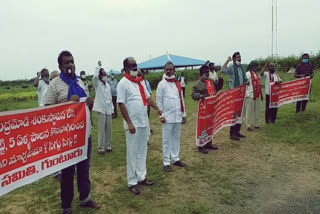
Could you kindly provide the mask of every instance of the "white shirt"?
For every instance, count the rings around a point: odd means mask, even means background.
[[[249,71],[247,72],[246,73],[246,79],[248,80],[249,84],[248,86],[247,84],[246,93],[246,97],[253,98],[254,98],[254,95],[252,82],[251,75],[250,71]],[[260,78],[259,74],[258,74],[254,72],[253,71],[254,77],[255,79]],[[260,92],[259,93],[260,95]]]
[[[40,107],[41,105],[42,97],[44,94],[44,93],[48,87],[50,85],[48,84],[43,80],[41,79],[38,84],[38,87],[36,87],[37,91],[38,99],[38,103]]]
[[[218,82],[218,77],[216,71],[209,71],[209,78],[216,82],[217,80]]]
[[[92,78],[95,88],[95,98],[93,108],[92,110],[103,114],[111,115],[114,111],[113,103],[112,102],[111,89],[110,85],[106,82],[106,84],[99,80],[98,76],[94,75],[93,80]]]
[[[185,79],[185,78],[181,76],[180,79],[180,81],[181,87],[185,87],[186,86]]]
[[[123,103],[125,106],[131,121],[133,123],[134,127],[147,127],[149,126],[149,122],[147,112],[147,105],[144,105],[143,102],[140,92],[138,83],[132,82],[125,77],[123,77],[119,82],[117,88],[117,103]],[[141,81],[142,86],[143,86],[146,99],[150,98],[150,95],[146,88],[144,81]],[[128,129],[128,126],[125,120],[123,120],[125,129]]]
[[[265,93],[268,95],[270,95],[270,85],[269,76],[269,72],[264,72],[265,84]],[[281,80],[278,74],[274,73],[270,75],[272,76],[271,77],[275,80],[272,82],[280,81],[281,81]]]
[[[164,79],[164,80],[160,81],[157,88],[156,95],[156,99],[157,105],[162,112],[163,112],[162,116],[164,116],[166,120],[166,123],[178,123],[182,122],[182,117],[186,117],[186,112],[181,113],[181,106],[179,93],[177,88],[175,82],[168,82],[168,81]],[[182,91],[181,92],[181,96],[183,105],[185,108]]]

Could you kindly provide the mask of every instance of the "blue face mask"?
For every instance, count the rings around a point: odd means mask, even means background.
[[[303,59],[302,62],[304,63],[308,63],[309,61],[309,59]]]

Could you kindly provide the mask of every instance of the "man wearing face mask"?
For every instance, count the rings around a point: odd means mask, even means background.
[[[34,87],[37,89],[38,101],[38,105],[41,106],[41,102],[43,98],[41,97],[45,94],[44,93],[49,85],[49,71],[45,68],[41,70],[41,71],[36,78],[33,83]],[[40,78],[41,75],[41,80]]]
[[[112,118],[116,118],[118,117],[117,112],[117,106],[116,102],[117,98],[117,89],[118,81],[119,80],[115,79],[115,74],[113,70],[110,71],[110,76],[107,81],[111,88],[112,102],[113,102],[114,112],[112,115]]]
[[[309,54],[306,53],[302,55],[302,63],[298,64],[295,71],[295,78],[303,78],[308,77],[313,78],[313,66],[309,61]],[[306,108],[308,100],[304,100],[302,101],[298,101],[296,104],[296,113],[299,113],[300,111],[304,112]]]
[[[214,96],[217,92],[217,91],[213,82],[209,77],[209,67],[206,65],[202,65],[200,68],[200,74],[199,79],[196,83],[196,84],[193,88],[192,95],[192,99],[197,101],[206,99],[205,98],[205,97]],[[213,145],[212,144],[212,140],[205,145],[201,147],[197,147],[199,152],[204,154],[208,154],[208,153],[207,149],[212,150],[217,150],[218,148],[217,146]]]
[[[102,67],[99,72],[94,74],[93,81],[95,88],[95,99],[93,109],[93,111],[97,112],[98,120],[98,153],[101,155],[105,154],[105,152],[112,152],[112,147],[111,143],[112,135],[111,128],[112,130],[112,117],[113,109],[111,92],[111,88],[107,81],[107,74]]]
[[[84,84],[86,88],[86,91],[87,89],[90,93],[92,87],[91,82],[90,84],[89,80],[87,80],[85,71],[81,71],[80,73],[80,77]]]
[[[228,74],[229,76],[229,88],[232,89],[241,85],[245,83],[246,81],[246,72],[244,68],[241,64],[241,56],[239,52],[235,52],[232,57],[228,57],[226,61],[222,67],[222,73]],[[241,125],[241,123],[230,127],[230,139],[232,140],[239,141],[240,139],[246,137],[240,133]],[[233,60],[233,64],[227,67],[227,65]]]
[[[266,101],[265,120],[266,124],[269,124],[270,122],[273,124],[275,123],[277,115],[278,108],[269,108],[270,98],[270,83],[274,82],[276,84],[280,84],[281,82],[280,76],[275,72],[275,64],[273,63],[266,63],[266,64],[261,71],[260,75],[265,77],[265,88],[266,98],[265,96]],[[266,71],[264,70],[269,69]]]
[[[179,157],[180,147],[181,124],[186,124],[186,114],[182,88],[179,81],[175,78],[175,68],[172,62],[168,61],[164,67],[164,79],[160,81],[157,88],[156,97],[156,102],[163,114],[160,120],[162,123],[162,135],[163,155],[163,159],[164,171],[169,172],[172,170],[170,164],[173,159],[173,165],[180,167],[184,167],[184,163],[181,162]]]
[[[117,89],[117,101],[124,120],[124,127],[126,136],[127,156],[127,180],[129,189],[134,195],[139,195],[140,191],[138,185],[152,186],[154,183],[146,178],[146,168],[147,146],[147,140],[149,132],[149,122],[147,114],[147,103],[156,110],[161,117],[162,113],[152,99],[142,78],[137,76],[138,72],[137,67],[137,63],[133,57],[128,57],[123,61],[124,71],[125,71],[124,76],[119,82]]]
[[[86,104],[90,111],[93,105],[93,99],[87,96],[89,92],[85,90],[84,84],[75,74],[75,66],[72,54],[68,51],[63,51],[59,54],[58,61],[60,72],[59,76],[52,80],[47,90],[44,102],[45,105],[51,105],[70,101],[79,102],[80,98],[86,98]],[[61,192],[61,199],[62,203],[61,206],[63,210],[63,214],[69,214],[73,212],[71,206],[74,194],[74,182],[75,166],[77,170],[77,180],[80,204],[78,205],[81,207],[96,209],[101,208],[91,199],[90,192],[90,184],[89,173],[91,150],[91,135],[88,139],[88,150],[87,159],[66,168],[61,171],[61,180],[60,184]],[[90,121],[90,117],[86,118]],[[87,130],[90,131],[91,127]]]

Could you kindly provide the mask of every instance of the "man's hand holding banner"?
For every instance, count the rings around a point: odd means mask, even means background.
[[[271,88],[270,101],[269,108],[277,108],[281,106],[282,105],[309,99],[309,95],[311,84],[311,80],[308,76],[307,78],[303,78],[283,83],[278,84],[274,83],[271,83],[270,88]]]
[[[87,142],[90,132],[88,127],[89,117],[88,109],[83,101],[79,103],[66,103],[42,108],[0,113],[0,196],[5,194],[21,186],[28,184],[48,175],[81,161],[87,158]]]
[[[201,147],[208,143],[217,132],[224,127],[230,126],[234,125],[238,123],[242,123],[242,118],[245,98],[246,90],[246,84],[243,84],[238,87],[225,91],[221,92],[214,96],[199,101],[198,108],[197,126],[196,141],[196,145]]]

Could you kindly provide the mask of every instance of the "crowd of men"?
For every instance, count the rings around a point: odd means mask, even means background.
[[[98,154],[103,155],[107,152],[112,152],[112,119],[118,117],[117,110],[117,105],[122,115],[126,139],[127,179],[128,189],[134,194],[138,196],[141,192],[138,185],[151,186],[155,183],[148,179],[146,167],[147,147],[151,130],[149,120],[151,107],[155,109],[162,125],[162,137],[163,169],[166,173],[172,171],[171,164],[178,167],[186,166],[180,159],[180,147],[181,125],[186,123],[186,109],[184,101],[187,80],[182,72],[179,78],[175,75],[176,70],[174,64],[170,61],[165,64],[163,76],[156,89],[156,103],[151,96],[151,88],[149,83],[144,77],[144,72],[139,70],[133,57],[126,58],[123,62],[124,75],[118,83],[113,72],[107,73],[103,68],[100,60],[92,79],[93,85],[87,80],[85,71],[80,71],[80,77],[77,77],[74,59],[70,51],[62,51],[57,58],[60,72],[54,71],[49,74],[48,69],[42,69],[34,81],[34,85],[37,90],[39,106],[52,105],[69,101],[79,102],[80,98],[85,98],[87,109],[97,112],[98,122]],[[249,132],[259,128],[259,122],[260,102],[264,100],[260,84],[260,76],[265,77],[265,98],[266,102],[265,119],[266,124],[275,123],[278,108],[269,108],[270,83],[281,84],[281,78],[275,71],[275,67],[273,63],[266,64],[259,73],[257,61],[251,61],[247,71],[241,63],[241,56],[239,52],[235,52],[232,57],[228,57],[220,72],[229,75],[229,89],[234,88],[243,84],[247,84],[246,97],[246,127]],[[71,206],[74,194],[74,186],[73,181],[76,170],[80,206],[99,210],[100,206],[94,202],[90,194],[90,183],[89,172],[92,140],[90,135],[88,141],[88,159],[61,170],[61,205],[64,214],[72,213]],[[200,69],[199,78],[192,90],[192,99],[198,101],[214,95],[223,88],[223,80],[217,73],[213,63],[207,61]],[[309,54],[303,54],[301,63],[296,67],[295,78],[313,77],[313,68],[309,61]],[[230,127],[230,139],[236,141],[246,137],[240,132],[242,124],[236,124]],[[197,149],[201,154],[208,154],[208,150],[217,150],[218,146],[210,142]],[[297,102],[296,112],[305,111],[307,101]],[[95,90],[95,99],[91,98],[89,92],[93,86]]]

